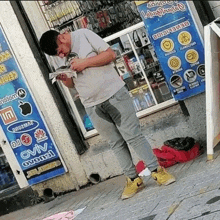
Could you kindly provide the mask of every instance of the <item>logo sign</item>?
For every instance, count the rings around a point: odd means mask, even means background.
[[[10,106],[8,107],[7,107],[1,110],[0,112],[2,120],[3,121],[5,125],[12,123],[12,122],[17,121],[17,118],[12,107]]]
[[[39,126],[39,123],[37,121],[33,120],[22,120],[24,121],[19,121],[12,124],[7,127],[7,131],[14,133],[21,133],[31,131],[35,129]]]
[[[20,87],[17,91],[17,93],[18,97],[22,99],[26,97],[27,94],[26,93],[25,89],[21,88]]]
[[[46,137],[46,132],[42,129],[37,129],[34,133],[34,135],[36,139],[37,142],[39,143],[48,139],[47,135]]]
[[[18,140],[11,141],[11,143],[10,144],[12,148],[16,148],[22,146],[20,139],[16,139]]]
[[[23,74],[11,49],[0,23],[0,43],[1,47],[0,56],[0,124],[10,144],[14,154],[29,184],[32,185],[47,180],[56,176],[64,174],[66,170],[65,166],[62,161],[56,145],[45,122]]]
[[[21,113],[24,117],[25,116],[32,114],[32,107],[30,103],[28,102],[24,102],[20,101],[19,108],[21,109]]]
[[[26,97],[26,91],[23,89],[21,88],[16,91],[18,92],[8,95],[7,94],[4,98],[0,99],[0,106],[1,106],[9,102],[11,102],[19,98],[22,99]]]
[[[205,79],[204,56],[204,49],[202,40],[191,13],[187,1],[147,1],[149,2],[138,5],[138,9],[143,20],[150,39],[153,45],[164,73],[165,78],[171,92],[176,100],[182,100],[205,91]]]
[[[21,135],[20,139],[22,144],[26,146],[28,146],[32,144],[32,138],[29,134],[25,133]]]

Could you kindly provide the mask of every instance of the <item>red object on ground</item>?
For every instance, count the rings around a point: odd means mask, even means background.
[[[195,158],[199,155],[199,151],[200,147],[199,143],[196,143],[189,151],[179,150],[177,150],[168,146],[164,145],[161,149],[153,149],[154,154],[155,154],[158,159],[160,166],[167,167],[171,166],[179,162],[182,163],[189,161]]]
[[[145,163],[143,161],[139,161],[136,165],[135,167],[138,174],[143,171],[146,167]]]

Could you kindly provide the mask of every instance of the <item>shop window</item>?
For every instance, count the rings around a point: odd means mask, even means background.
[[[137,112],[144,110],[151,107],[168,100],[173,98],[165,81],[164,75],[157,58],[153,47],[151,44],[144,27],[137,28],[133,27],[135,29],[133,30],[126,29],[127,33],[115,38],[113,36],[105,39],[111,46],[117,55],[115,66],[117,71],[120,76],[124,81],[129,92],[133,100],[134,105]]]
[[[164,75],[154,49],[149,39],[143,23],[138,12],[134,2],[128,1],[117,1],[117,3],[112,1],[39,1],[40,6],[50,27],[62,32],[67,31],[73,31],[80,28],[87,28],[93,31],[102,37],[111,47],[115,52],[117,57],[114,63],[116,69],[119,75],[125,83],[131,97],[138,117],[142,117],[165,108],[175,103],[164,77]],[[76,90],[66,88],[61,82],[57,82],[59,88],[69,107],[68,109],[78,124],[85,138],[91,137],[97,133],[80,100]],[[59,58],[53,58],[49,57],[51,65],[55,69],[66,64]]]
[[[114,65],[119,75],[124,81],[131,97],[138,117],[140,118],[152,113],[158,111],[176,103],[171,94],[164,77],[164,74],[161,68],[153,47],[147,35],[143,22],[139,23],[114,34],[103,39],[111,46],[111,47],[115,52],[117,56]],[[63,86],[61,82],[57,82],[65,99],[69,106],[69,110],[77,122],[86,139],[98,133],[93,127],[92,122],[88,116],[79,98],[77,91],[74,89],[69,89]],[[57,57],[53,59],[53,66],[60,66],[62,61]]]

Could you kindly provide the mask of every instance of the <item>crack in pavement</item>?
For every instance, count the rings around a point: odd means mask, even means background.
[[[191,218],[187,220],[192,220],[197,219],[203,216],[208,215],[219,212],[220,210],[217,210],[212,212],[210,211],[202,213],[202,215],[192,218]]]
[[[176,205],[173,209],[171,213],[169,215],[166,220],[168,220],[173,214],[184,200],[185,199],[182,200],[177,204]]]

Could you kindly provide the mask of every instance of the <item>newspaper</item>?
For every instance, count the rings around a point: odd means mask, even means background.
[[[66,74],[67,78],[71,78],[72,77],[77,78],[77,73],[71,69],[70,70],[70,66],[62,66],[58,68],[55,72],[49,73],[49,79],[53,80],[52,81],[52,84],[57,81],[56,77],[61,74]]]

